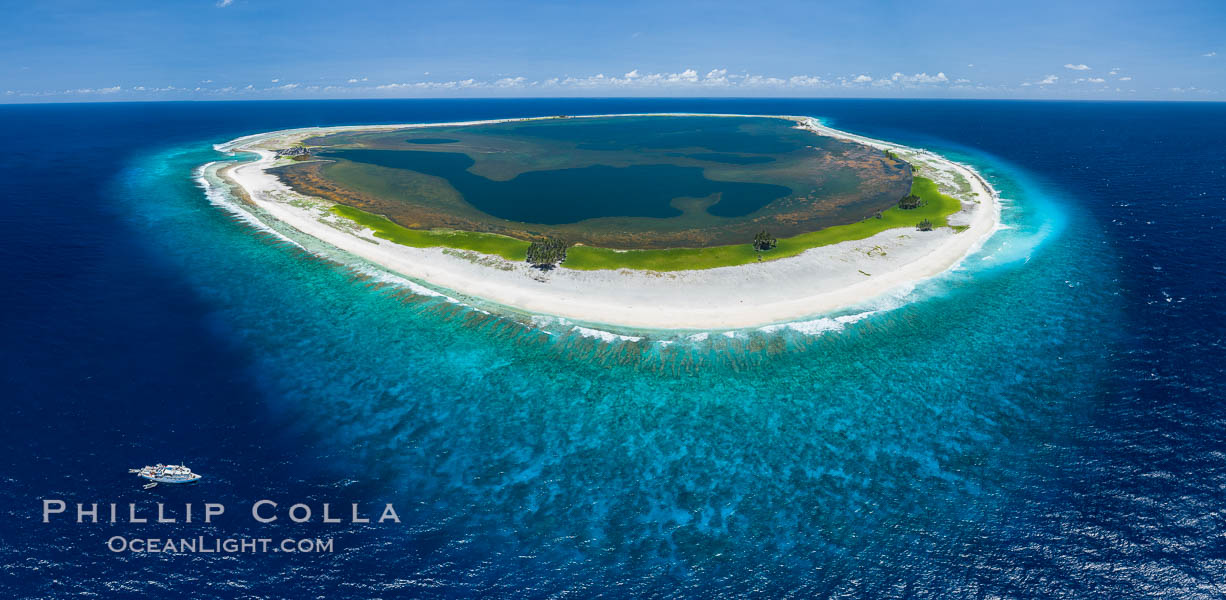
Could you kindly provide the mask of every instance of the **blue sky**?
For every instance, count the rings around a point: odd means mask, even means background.
[[[0,31],[0,102],[413,97],[615,96],[727,96],[1226,100],[1226,1],[1164,1],[1024,0],[1005,3],[913,0],[902,2],[683,2],[622,0],[617,2],[411,2],[226,0],[137,2],[42,1],[5,3]]]

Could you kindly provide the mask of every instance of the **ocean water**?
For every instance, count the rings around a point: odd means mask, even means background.
[[[1220,598],[1226,578],[1226,485],[1223,219],[1226,215],[1226,104],[807,100],[603,100],[365,101],[0,106],[6,147],[0,260],[5,412],[0,463],[0,588],[15,597],[553,597]],[[620,332],[486,312],[256,226],[200,187],[198,168],[223,157],[211,146],[245,134],[290,127],[658,111],[812,115],[848,131],[939,151],[977,167],[1005,197],[1004,228],[954,272],[849,312],[756,330],[700,333]],[[90,503],[225,502],[228,513],[212,524],[41,523],[43,498]],[[336,551],[326,554],[132,554],[106,550],[112,535],[168,538],[185,536],[332,537]],[[252,523],[246,508],[261,499],[345,506],[356,501],[367,516],[394,502],[401,524]],[[181,459],[207,478],[195,487],[142,490],[126,468]]]

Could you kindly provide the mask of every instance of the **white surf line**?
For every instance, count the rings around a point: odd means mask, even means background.
[[[223,190],[207,179],[207,171],[211,168],[221,169],[225,163],[219,161],[203,164],[193,171],[193,178],[196,183],[205,193],[206,198],[212,204],[224,210],[258,231],[272,235],[283,241],[305,250],[303,245],[265,223],[249,211],[243,209]]]

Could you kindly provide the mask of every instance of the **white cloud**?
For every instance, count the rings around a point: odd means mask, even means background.
[[[935,75],[929,75],[925,72],[912,75],[905,75],[899,72],[896,72],[892,75],[891,80],[908,86],[919,84],[929,84],[944,83],[948,82],[948,78],[943,72],[939,72]]]
[[[526,77],[519,76],[517,77],[508,77],[497,80],[493,85],[503,88],[524,87],[526,81]]]
[[[1108,74],[1111,75],[1118,75],[1120,68],[1116,67],[1115,67],[1110,70]]]
[[[1086,71],[1092,68],[1085,64],[1073,64],[1069,63],[1064,65],[1064,68],[1077,71]]]
[[[479,82],[471,78],[466,80],[435,82],[415,82],[383,84],[375,87],[376,90],[391,90],[406,89],[429,90],[444,90],[470,88],[489,87],[490,84]],[[509,77],[507,81],[512,81]]]
[[[220,8],[224,8],[230,6],[234,0],[218,0],[215,5]]]
[[[120,92],[150,94],[167,92],[221,95],[260,92],[266,94],[279,93],[305,97],[316,91],[338,95],[372,92],[409,97],[445,93],[459,95],[467,94],[521,95],[534,88],[546,88],[565,94],[589,94],[596,95],[693,93],[702,94],[704,90],[722,93],[753,95],[777,93],[810,94],[818,90],[862,90],[877,90],[888,96],[891,90],[930,89],[997,91],[1010,89],[1004,86],[988,86],[963,77],[951,78],[941,70],[935,74],[894,72],[884,77],[875,77],[864,73],[841,75],[730,73],[728,69],[717,67],[702,71],[692,68],[671,72],[648,72],[634,68],[620,75],[598,74],[532,79],[522,76],[502,76],[486,79],[469,78],[447,81],[411,80],[378,84],[367,83],[368,77],[350,77],[337,84],[287,83],[281,78],[272,79],[266,86],[177,88],[136,86],[125,88],[83,88],[42,92],[49,95],[113,94]],[[1059,83],[1084,84],[1097,91],[1106,91],[1108,80],[1122,83],[1133,80],[1131,76],[1089,77],[1087,73],[1074,79],[1071,74],[1066,78],[1051,74],[1018,84],[1024,88],[1044,87]],[[1198,94],[1210,93],[1203,90],[1195,90]],[[1118,75],[1120,68],[1111,68]],[[1162,88],[1168,94],[1172,88]],[[1193,88],[1178,88],[1186,92]]]
[[[787,82],[782,79],[774,77],[766,77],[759,75],[747,75],[742,83],[743,86],[752,87],[764,87],[781,86]]]
[[[62,93],[67,95],[90,94],[111,94],[119,92],[122,88],[119,85],[105,88],[81,88],[64,90]],[[51,94],[55,94],[57,92],[51,92]]]
[[[799,75],[789,78],[788,83],[793,86],[800,87],[816,87],[825,85],[825,81],[819,77],[803,75]]]
[[[582,78],[568,77],[563,80],[558,84],[568,86],[590,87],[626,81],[613,77],[606,77],[603,73]]]
[[[703,78],[702,84],[706,86],[724,87],[732,85],[727,73],[727,69],[721,68],[719,69],[712,69]]]
[[[1217,55],[1216,51],[1212,51],[1201,55],[1203,57],[1214,57]]]
[[[975,64],[973,63],[971,63],[966,66],[969,68],[974,68],[975,66]]]
[[[1025,82],[1020,85],[1023,87],[1028,87],[1033,85],[1037,85],[1042,86],[1051,85],[1055,83],[1059,80],[1059,77],[1055,75],[1048,75],[1041,80],[1036,82]]]

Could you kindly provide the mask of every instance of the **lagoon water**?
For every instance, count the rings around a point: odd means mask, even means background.
[[[1221,224],[1226,212],[1226,104],[645,99],[631,100],[358,101],[1,106],[0,120],[10,140],[0,172],[5,183],[0,296],[5,394],[0,533],[0,588],[19,598],[91,593],[107,597],[513,597],[562,595],[617,597],[1215,597],[1226,572],[1221,506],[1226,478],[1226,370]],[[418,292],[367,267],[320,257],[257,228],[207,198],[193,173],[205,162],[223,159],[211,146],[247,133],[290,127],[663,111],[814,115],[844,130],[944,152],[977,167],[1006,198],[1005,228],[956,272],[852,312],[764,330],[702,333],[605,332],[547,320],[534,327]],[[334,537],[336,552],[326,555],[113,554],[104,545],[114,536]],[[39,523],[42,498],[91,503],[224,502],[228,513],[211,525]],[[395,502],[402,524],[254,524],[245,511],[260,498],[377,509]],[[194,488],[141,490],[126,468],[181,459],[207,478]]]
[[[710,180],[700,167],[663,164],[616,167],[604,165],[524,172],[508,181],[493,180],[468,172],[475,160],[462,153],[355,149],[325,151],[322,156],[395,169],[404,169],[445,179],[469,203],[488,214],[505,219],[530,223],[553,224],[571,223],[602,217],[645,217],[664,218],[682,215],[682,211],[669,204],[675,198],[685,197],[700,198],[720,193],[720,201],[707,209],[711,214],[728,217],[745,216],[793,192],[785,186],[760,183]]]

